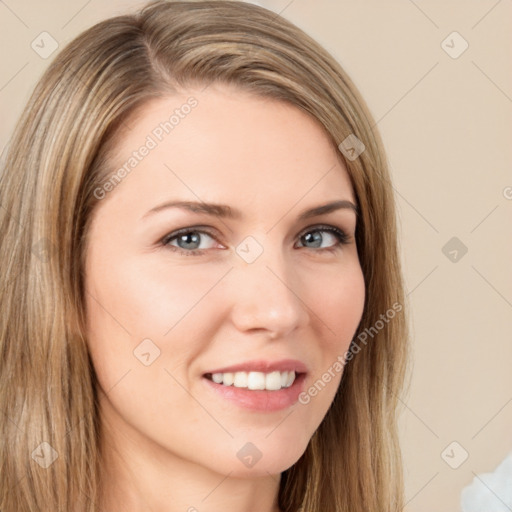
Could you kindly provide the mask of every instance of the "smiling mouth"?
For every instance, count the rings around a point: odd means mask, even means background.
[[[250,390],[258,390],[277,391],[292,386],[297,377],[303,374],[292,371],[282,371],[262,372],[252,371],[248,372],[240,371],[241,372],[208,373],[203,376],[214,383],[229,387],[244,388]]]

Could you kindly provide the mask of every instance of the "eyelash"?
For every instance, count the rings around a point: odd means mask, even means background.
[[[211,249],[199,249],[185,250],[169,244],[181,235],[192,233],[196,233],[205,234],[216,240],[215,235],[206,229],[198,227],[187,227],[171,233],[162,238],[160,242],[160,245],[173,251],[186,256],[200,256]],[[337,251],[344,245],[350,243],[350,236],[348,235],[342,230],[336,227],[327,225],[319,225],[309,227],[298,236],[299,239],[305,235],[312,232],[319,231],[330,232],[337,238],[338,242],[330,247],[317,249],[320,252],[327,252],[332,253]],[[304,249],[308,247],[300,247]]]

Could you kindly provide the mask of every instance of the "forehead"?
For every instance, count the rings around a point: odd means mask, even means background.
[[[143,107],[127,122],[128,127],[118,139],[110,164],[110,171],[123,176],[110,196],[134,196],[151,204],[175,196],[187,199],[221,201],[227,202],[237,200],[266,208],[272,203],[295,200],[308,196],[312,201],[329,196],[354,200],[349,177],[340,155],[319,122],[298,108],[281,101],[256,96],[225,86],[210,86],[203,91],[193,90],[154,100]]]

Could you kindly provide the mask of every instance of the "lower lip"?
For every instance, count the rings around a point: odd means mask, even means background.
[[[239,388],[232,385],[228,386],[216,383],[204,377],[202,378],[210,388],[224,398],[243,408],[261,412],[271,412],[285,409],[295,404],[304,386],[305,374],[299,374],[290,387],[272,391],[264,390],[250,390],[246,388]]]

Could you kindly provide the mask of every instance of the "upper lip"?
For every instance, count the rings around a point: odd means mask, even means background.
[[[264,360],[256,360],[244,362],[226,367],[219,368],[206,372],[207,374],[220,373],[248,372],[251,371],[268,373],[274,371],[278,371],[282,372],[287,371],[294,371],[297,373],[307,373],[307,366],[298,360],[290,359],[283,359],[281,360],[272,361]]]

